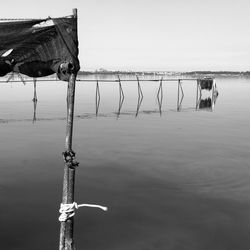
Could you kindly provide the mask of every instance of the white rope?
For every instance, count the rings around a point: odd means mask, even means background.
[[[59,212],[62,214],[59,217],[59,221],[64,222],[69,218],[74,216],[76,211],[79,207],[85,207],[98,208],[104,210],[102,211],[107,211],[108,209],[107,207],[93,204],[79,204],[79,205],[75,202],[68,204],[61,204],[60,207]]]

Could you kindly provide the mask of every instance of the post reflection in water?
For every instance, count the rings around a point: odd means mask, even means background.
[[[79,243],[89,249],[106,249],[111,250],[122,249],[154,249],[163,250],[171,248],[193,250],[211,249],[232,250],[247,250],[250,243],[249,232],[250,185],[249,150],[250,135],[248,129],[250,108],[248,104],[250,87],[250,79],[223,78],[218,81],[218,89],[223,98],[217,99],[216,90],[212,96],[211,91],[203,90],[201,99],[198,92],[198,100],[212,99],[200,103],[196,108],[196,79],[188,82],[182,80],[184,95],[181,112],[176,111],[178,80],[162,82],[163,100],[161,117],[156,101],[161,78],[154,82],[144,81],[139,75],[139,82],[144,98],[139,109],[136,104],[143,98],[137,81],[126,83],[120,75],[125,98],[119,120],[115,120],[118,107],[119,91],[118,81],[105,84],[99,79],[87,84],[78,83],[77,90],[75,121],[76,146],[79,152],[80,161],[84,162],[85,170],[79,171],[78,202],[100,201],[111,208],[111,212],[107,215],[86,210],[77,214],[78,234]],[[61,165],[57,160],[63,143],[62,133],[65,134],[66,84],[59,82],[40,83],[37,81],[37,121],[32,125],[33,107],[33,82],[24,87],[19,84],[1,84],[1,123],[2,141],[1,200],[3,204],[8,204],[8,215],[1,217],[2,235],[10,249],[26,249],[47,237],[52,244],[58,231],[56,222]],[[212,113],[201,107],[213,104],[217,105]],[[20,239],[24,235],[31,235],[32,242],[27,242]],[[96,119],[95,100],[97,105],[101,97],[98,114],[101,118]],[[28,225],[20,234],[20,225],[27,223],[27,216],[29,216]],[[30,197],[35,207],[27,210],[30,201],[25,197]],[[49,207],[44,210],[44,196]],[[23,191],[29,194],[24,197],[19,196]],[[47,217],[36,215],[45,213]],[[179,101],[182,93],[179,88]],[[161,88],[158,97],[162,97]],[[137,108],[139,113],[135,119]],[[43,249],[43,244],[38,250]]]
[[[213,111],[217,99],[219,94],[217,88],[216,84],[214,80],[213,81],[210,85],[209,83],[209,87],[204,86],[200,80],[198,80],[197,82],[197,86],[196,105],[196,110],[202,110]],[[211,96],[209,97],[202,98],[202,95],[203,91],[201,90],[206,90],[210,92],[211,90]]]
[[[137,108],[136,112],[135,117],[137,117],[140,109],[143,98],[143,95],[140,84],[139,78],[137,75],[138,90],[138,97]]]
[[[34,101],[33,99],[33,123],[37,122],[36,121],[36,113],[37,105],[37,101]]]
[[[163,90],[162,86],[163,78],[161,78],[159,88],[157,94],[157,100],[159,108],[160,116],[162,115],[162,108],[163,94]]]
[[[37,87],[36,82],[37,81],[36,78],[33,79],[34,89],[34,95],[32,100],[33,104],[33,123],[37,122],[36,121],[36,115],[37,101],[38,101],[37,96],[36,85]]]
[[[118,74],[119,89],[119,104],[117,114],[117,118],[119,118],[121,110],[124,100],[124,93],[122,88],[121,81],[119,76]]]
[[[218,92],[215,81],[212,88],[208,89],[200,86],[199,81],[197,81],[197,87],[196,100],[195,107],[183,108],[182,105],[184,98],[184,92],[181,79],[176,80],[178,85],[177,92],[177,112],[189,110],[196,110],[213,111],[216,101],[218,97]],[[144,112],[140,110],[144,96],[142,90],[141,81],[138,76],[136,76],[137,86],[137,103],[136,110],[133,112],[128,111],[127,113],[131,113],[133,115],[137,118],[140,112]],[[157,91],[156,100],[160,116],[162,116],[163,112],[162,108],[163,100],[163,85],[164,79],[162,78],[155,81],[159,81],[159,86]],[[118,108],[115,114],[118,119],[120,117],[125,97],[120,77],[118,75],[118,79],[114,82],[118,82],[119,94],[119,99]],[[37,104],[38,100],[37,93],[37,79],[34,78],[33,81],[34,92],[32,101],[33,103],[33,118],[32,120],[34,124],[37,120]],[[101,97],[100,92],[100,80],[95,80],[96,85],[95,94],[95,113],[92,115],[96,117],[99,115],[100,101]],[[209,97],[206,93],[205,92],[209,93]],[[154,112],[155,114],[155,110],[151,110]],[[114,114],[112,111],[110,114]]]
[[[177,111],[180,112],[182,108],[182,103],[184,96],[184,92],[182,87],[182,83],[180,79],[178,81],[178,88],[177,103]],[[181,99],[180,96],[180,89],[181,91]]]
[[[100,103],[100,98],[99,83],[97,79],[96,86],[96,97],[95,101],[96,107],[96,116],[98,116],[99,107]]]

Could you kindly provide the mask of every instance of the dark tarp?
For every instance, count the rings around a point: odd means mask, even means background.
[[[13,71],[24,74],[31,77],[42,77],[57,73],[59,79],[68,81],[69,75],[69,68],[72,73],[77,73],[80,68],[79,64],[78,55],[77,21],[77,20],[74,16],[71,17],[22,21],[0,22],[0,76],[3,76]]]

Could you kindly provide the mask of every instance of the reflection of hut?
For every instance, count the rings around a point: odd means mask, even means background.
[[[205,78],[198,79],[197,82],[197,86],[196,105],[196,109],[206,109],[213,110],[215,103],[219,93],[218,92],[216,84],[215,79],[207,77],[203,77]],[[210,97],[202,98],[202,90],[206,90],[210,92]]]
[[[209,97],[205,99],[201,99],[199,105],[199,109],[211,109],[212,107],[212,101],[210,97]]]

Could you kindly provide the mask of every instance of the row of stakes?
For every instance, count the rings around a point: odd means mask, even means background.
[[[202,90],[197,80],[197,85],[196,106],[196,110],[200,109],[204,109],[211,110],[216,101],[216,86],[213,86],[212,93],[212,98],[208,98],[203,100],[201,99],[202,95]],[[184,93],[182,85],[182,79],[175,79],[178,83],[177,106],[177,110],[179,113],[182,109],[182,104],[184,97]],[[125,97],[124,92],[122,86],[122,81],[118,75],[119,96],[119,100],[117,112],[116,113],[118,119],[120,115],[122,107]],[[160,115],[162,115],[163,92],[163,78],[157,80],[159,83],[157,94],[157,101]],[[135,117],[138,116],[143,99],[144,98],[141,86],[139,77],[137,75],[136,79],[137,83],[138,97],[136,112],[135,113]],[[98,116],[101,97],[99,84],[100,80],[96,80],[96,84],[95,107],[95,112],[96,116]],[[33,123],[36,121],[36,111],[38,98],[37,97],[37,79],[33,79],[34,89],[34,96],[32,100],[34,105]],[[205,106],[204,103],[208,103]]]

